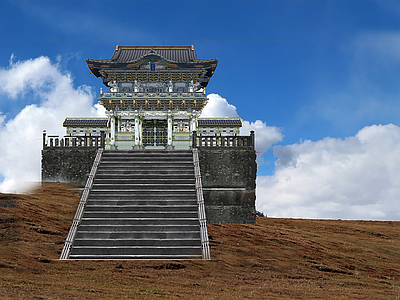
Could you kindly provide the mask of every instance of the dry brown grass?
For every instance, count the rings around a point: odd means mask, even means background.
[[[400,222],[380,222],[325,220],[304,220],[257,218],[257,225],[209,225],[212,261],[59,261],[58,259],[79,199],[74,189],[64,184],[46,184],[30,195],[10,195],[0,194],[0,299],[220,299],[400,299]]]

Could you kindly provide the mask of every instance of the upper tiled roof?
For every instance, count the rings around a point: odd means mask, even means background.
[[[240,118],[199,118],[197,121],[198,127],[208,127],[221,126],[238,127],[242,127],[242,122]]]
[[[127,62],[134,61],[146,55],[151,54],[155,54],[160,56],[168,60],[181,63],[188,62],[193,62],[197,60],[196,52],[193,45],[191,46],[123,46],[117,45],[117,46],[110,60],[114,62],[122,63]]]
[[[78,127],[107,127],[108,125],[108,119],[106,118],[66,118],[64,122],[63,123],[63,127],[73,127],[71,126]]]

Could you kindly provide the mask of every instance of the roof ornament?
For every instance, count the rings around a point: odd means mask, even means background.
[[[118,91],[117,87],[118,89],[118,85],[115,80],[112,82],[108,82],[107,84],[110,88],[110,92],[116,92]]]

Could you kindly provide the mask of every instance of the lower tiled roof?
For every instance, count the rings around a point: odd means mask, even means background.
[[[63,123],[63,127],[108,127],[108,118],[66,118]]]
[[[197,126],[200,127],[212,127],[216,126],[235,127],[242,127],[242,122],[240,118],[199,118],[197,121]]]

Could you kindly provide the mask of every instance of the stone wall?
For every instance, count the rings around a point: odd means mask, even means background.
[[[207,222],[211,224],[226,223],[236,223],[238,224],[255,223],[255,202],[256,172],[257,170],[255,150],[236,148],[213,148],[201,147],[199,150],[199,159],[202,178],[203,191],[206,210]]]
[[[83,188],[86,183],[88,175],[89,175],[97,152],[97,147],[46,147],[42,152],[42,181],[63,182],[68,182]]]
[[[255,151],[247,148],[223,147],[200,147],[198,151],[204,198],[206,210],[207,222],[211,224],[225,223],[250,224],[255,223],[255,206],[256,170],[257,168]],[[76,185],[80,187],[84,187],[96,156],[97,147],[45,147],[42,151],[42,181],[68,182]]]

